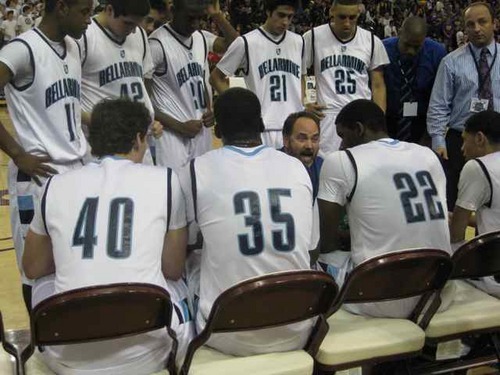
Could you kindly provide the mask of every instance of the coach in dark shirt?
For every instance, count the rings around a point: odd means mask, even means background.
[[[390,60],[390,64],[385,67],[384,74],[387,92],[387,109],[386,113],[388,132],[391,138],[412,142],[428,144],[429,140],[426,129],[426,116],[430,97],[439,64],[446,53],[444,46],[426,37],[427,27],[425,20],[419,17],[409,17],[404,21],[399,36],[382,40]]]

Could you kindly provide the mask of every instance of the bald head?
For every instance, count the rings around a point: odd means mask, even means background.
[[[411,59],[417,56],[422,47],[424,43],[427,32],[427,26],[426,22],[423,18],[414,16],[405,19],[401,28],[400,33],[398,44],[399,50],[402,57]]]
[[[402,25],[401,29],[400,34],[411,35],[417,35],[425,37],[427,34],[427,24],[424,18],[416,16],[412,16],[405,19]]]

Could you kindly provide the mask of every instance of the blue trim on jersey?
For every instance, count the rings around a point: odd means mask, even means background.
[[[386,145],[394,146],[400,143],[400,141],[395,139],[387,138],[382,139],[378,140],[378,142],[388,144]]]
[[[245,156],[254,156],[261,152],[264,149],[268,147],[269,146],[264,145],[260,145],[262,146],[259,146],[255,149],[249,152],[244,151],[242,148],[240,148],[233,146],[224,146],[224,148],[235,152]]]
[[[18,209],[21,211],[33,210],[34,208],[34,203],[33,196],[31,195],[27,195],[25,196],[18,196],[17,199],[18,205]]]

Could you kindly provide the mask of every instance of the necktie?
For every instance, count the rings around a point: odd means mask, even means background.
[[[402,79],[401,81],[402,85],[400,93],[400,106],[398,128],[398,132],[396,138],[402,141],[409,141],[411,137],[411,129],[413,118],[411,117],[404,117],[404,102],[414,102],[415,100],[412,89],[416,78],[415,71],[415,65],[412,60],[410,64],[401,65],[402,75]]]
[[[489,53],[488,48],[483,48],[481,51],[479,63],[479,67],[480,83],[482,83],[481,90],[479,94],[479,99],[488,99],[488,109],[491,110],[493,109],[493,102],[492,85],[490,73],[490,69],[487,58]]]

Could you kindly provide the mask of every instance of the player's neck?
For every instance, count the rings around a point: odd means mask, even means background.
[[[38,27],[39,30],[50,40],[54,42],[62,42],[66,35],[60,28],[54,16],[50,14],[46,13],[43,17]]]
[[[374,141],[378,141],[378,140],[386,138],[390,138],[386,132],[381,132],[383,131],[378,132],[374,132],[370,131],[365,134],[365,139],[366,143],[368,143]]]
[[[223,142],[225,146],[232,146],[244,148],[250,148],[257,147],[261,145],[262,145],[262,141],[260,139],[256,139],[250,140],[246,139],[248,140],[224,140],[224,142]]]
[[[284,33],[278,34],[276,34],[269,25],[268,22],[265,22],[261,27],[264,31],[266,33],[271,37],[274,39],[276,39],[280,38],[283,34]]]

